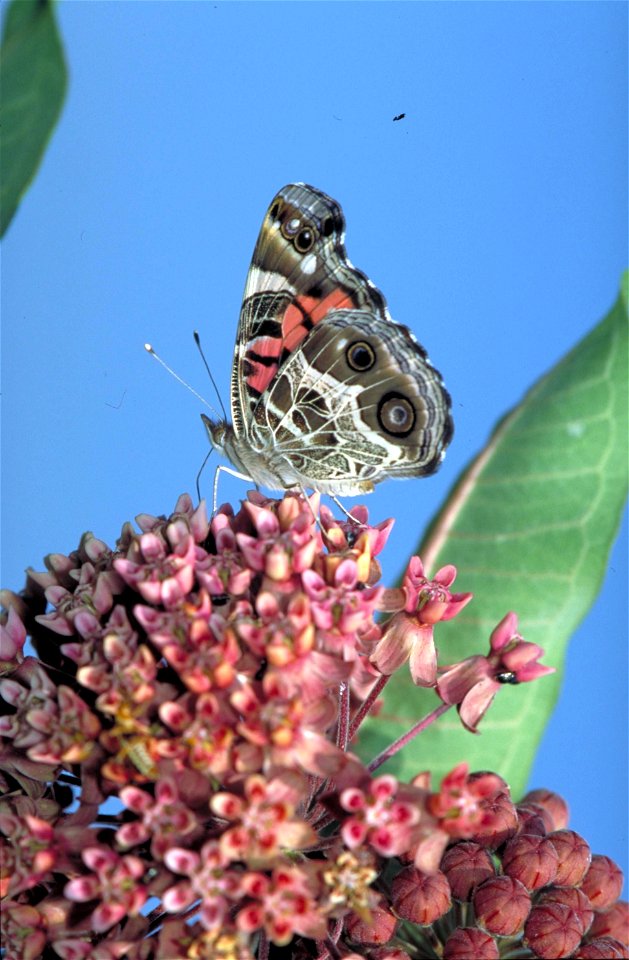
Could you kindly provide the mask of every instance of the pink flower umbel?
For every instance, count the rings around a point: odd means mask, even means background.
[[[449,705],[456,705],[462,721],[466,728],[474,732],[502,684],[515,684],[531,681],[554,672],[555,668],[537,662],[544,652],[542,648],[524,640],[517,631],[518,621],[515,613],[508,613],[492,632],[490,639],[490,654],[486,657],[474,656],[454,665],[440,669],[437,690],[442,700]]]
[[[409,784],[375,769],[455,703],[465,724],[473,730],[501,684],[534,680],[551,669],[539,665],[540,648],[522,641],[512,614],[492,633],[490,654],[440,669],[432,633],[469,603],[472,595],[451,593],[456,570],[446,565],[429,580],[418,557],[411,560],[401,588],[383,590],[378,559],[393,521],[370,526],[365,507],[354,507],[352,519],[337,520],[313,498],[291,493],[276,501],[254,493],[237,513],[224,506],[209,522],[204,506],[181,496],[171,517],[139,516],[139,533],[126,523],[114,551],[89,534],[69,556],[51,555],[45,573],[30,573],[24,595],[5,593],[10,608],[1,640],[0,845],[3,946],[8,960],[180,960],[414,960],[425,957],[565,956],[620,956],[623,916],[616,866],[605,857],[593,857],[585,841],[569,829],[566,804],[547,791],[536,791],[516,808],[501,777],[459,764],[432,790],[429,773],[419,772]],[[436,687],[436,709],[365,765],[349,749],[393,670],[408,659],[415,684]],[[22,653],[29,634],[38,657]]]

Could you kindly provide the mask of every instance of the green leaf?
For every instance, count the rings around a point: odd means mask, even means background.
[[[473,769],[492,769],[504,776],[517,797],[524,788],[535,751],[556,698],[568,640],[598,594],[627,493],[627,334],[629,273],[625,276],[620,298],[602,322],[528,392],[520,404],[499,422],[486,448],[461,475],[419,550],[429,575],[446,563],[454,563],[459,571],[453,590],[474,592],[474,599],[455,620],[437,625],[435,633],[442,663],[454,662],[472,654],[487,651],[490,632],[508,610],[517,611],[522,635],[546,649],[542,662],[556,667],[558,672],[531,683],[502,687],[476,735],[464,731],[453,709],[396,756],[386,767],[406,779],[421,770],[432,769],[435,781],[464,758]],[[432,691],[415,689],[405,668],[392,678],[385,690],[384,711],[361,729],[360,754],[364,759],[374,756],[440,703]]]
[[[55,21],[52,3],[45,0],[13,0],[7,10],[2,37],[0,79],[0,106],[2,141],[2,182],[0,190],[0,235],[4,234],[25,191],[33,179],[41,160],[47,143],[61,110],[66,88],[67,76],[62,47]]]

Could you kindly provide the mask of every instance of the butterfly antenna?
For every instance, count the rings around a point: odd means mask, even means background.
[[[194,331],[193,334],[195,342],[202,359],[211,382],[214,388],[222,410],[224,419],[228,421],[228,416],[223,403],[221,396],[206,358],[202,347],[198,331]]]
[[[177,380],[181,384],[185,387],[199,400],[210,409],[214,416],[218,418],[218,412],[195,390],[172,369],[155,351],[151,344],[145,342],[144,346],[145,350]]]

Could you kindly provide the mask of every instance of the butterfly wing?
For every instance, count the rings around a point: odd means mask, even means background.
[[[231,401],[233,428],[237,438],[247,435],[259,401],[287,361],[301,345],[311,330],[334,309],[365,309],[376,319],[388,319],[384,297],[362,272],[356,269],[348,260],[344,245],[344,219],[340,206],[324,193],[304,184],[290,184],[279,191],[271,203],[263,222],[247,278],[237,333],[231,383]]]
[[[264,404],[258,404],[252,430],[254,442],[270,437],[274,470],[289,482],[316,487],[323,492],[350,495],[369,491],[375,483],[388,478],[429,475],[438,468],[453,432],[449,398],[441,378],[407,328],[364,310],[331,311],[305,338],[299,350],[291,354],[268,389]]]
[[[291,184],[279,191],[264,218],[246,283],[232,368],[231,399],[233,425],[220,424],[208,427],[212,441],[249,477],[272,489],[309,485],[324,492],[348,495],[366,492],[384,478],[426,475],[437,469],[452,435],[450,400],[441,378],[409,330],[391,320],[382,294],[347,258],[344,243],[344,220],[339,204],[323,193],[304,184]]]

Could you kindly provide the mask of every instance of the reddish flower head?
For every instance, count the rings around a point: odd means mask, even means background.
[[[549,791],[536,791],[516,808],[499,776],[458,765],[433,792],[426,772],[406,784],[375,769],[448,709],[443,702],[365,766],[348,750],[365,716],[373,709],[390,672],[408,658],[415,684],[436,685],[445,704],[455,704],[472,730],[500,684],[532,680],[549,671],[538,664],[541,649],[522,640],[512,613],[492,633],[490,653],[438,671],[433,632],[467,605],[472,595],[451,593],[456,568],[444,565],[429,581],[418,557],[411,560],[400,589],[382,591],[376,557],[385,544],[392,522],[369,527],[366,509],[355,507],[352,519],[337,520],[313,498],[293,492],[276,501],[255,492],[237,513],[225,506],[209,522],[204,508],[181,496],[171,517],[139,516],[139,533],[126,523],[114,551],[89,534],[69,556],[51,555],[42,574],[30,572],[23,595],[3,593],[10,608],[0,640],[2,713],[0,719],[0,840],[3,945],[9,957],[59,956],[63,960],[208,960],[259,960],[286,953],[297,960],[325,955],[343,960],[415,960],[426,955],[457,958],[523,954],[525,938],[536,955],[599,955],[620,937],[626,913],[617,900],[620,878],[613,862],[592,856],[584,840],[567,829],[567,806]],[[28,629],[38,657],[21,653]]]

